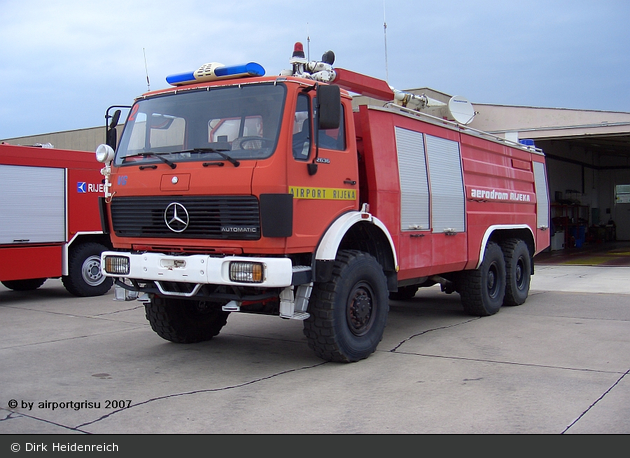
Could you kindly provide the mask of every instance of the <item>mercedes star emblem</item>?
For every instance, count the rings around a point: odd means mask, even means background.
[[[167,226],[171,231],[178,233],[182,232],[188,227],[189,223],[189,216],[188,212],[185,207],[181,204],[177,202],[171,202],[166,208],[164,212],[164,219]]]

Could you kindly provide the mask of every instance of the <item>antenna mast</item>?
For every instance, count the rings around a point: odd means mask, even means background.
[[[385,15],[385,1],[383,0],[383,12],[384,24],[383,22],[384,30],[384,37],[385,57],[385,61],[386,81],[388,82],[389,78],[388,77],[388,67],[387,46],[387,38],[386,33],[387,27]]]
[[[307,60],[310,61],[310,31],[309,24],[307,21]]]
[[[148,91],[150,91],[150,86],[148,70],[146,58],[145,48],[143,48],[144,59],[146,76],[147,82]]]

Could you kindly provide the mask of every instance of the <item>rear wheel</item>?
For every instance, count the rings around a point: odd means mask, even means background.
[[[195,301],[176,298],[166,298],[153,296],[150,302],[145,304],[145,310],[146,316],[153,330],[161,337],[166,340],[177,343],[195,343],[209,340],[218,335],[222,327],[226,324],[229,312],[224,312],[218,304],[205,301]]]
[[[506,267],[506,291],[503,305],[515,306],[523,304],[527,299],[530,286],[531,276],[531,258],[527,245],[523,240],[517,239],[510,239],[502,244]]]
[[[1,282],[4,286],[12,290],[17,291],[29,291],[34,290],[38,288],[43,285],[47,278],[35,278],[37,279],[14,280]]]
[[[351,362],[366,358],[375,351],[382,338],[386,324],[389,307],[387,284],[385,276],[380,265],[371,255],[358,251],[340,251],[334,264],[332,279],[326,283],[315,283],[309,306],[310,317],[304,322],[304,331],[309,345],[320,358],[329,361]]]
[[[502,305],[504,300],[506,285],[506,270],[504,257],[501,249],[495,242],[489,242],[485,250],[484,259],[479,268],[472,270],[468,270],[461,272],[458,288],[464,310],[468,314],[476,316],[488,316],[497,313]]]

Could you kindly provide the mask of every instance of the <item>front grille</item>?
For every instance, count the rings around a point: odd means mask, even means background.
[[[166,238],[242,240],[258,240],[260,236],[260,227],[259,206],[257,198],[253,196],[153,196],[151,197],[121,197],[112,199],[111,205],[113,229],[116,235],[122,237]],[[166,219],[164,212],[171,206]],[[171,228],[166,224],[169,219]]]

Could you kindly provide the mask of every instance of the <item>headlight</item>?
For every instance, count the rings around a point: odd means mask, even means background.
[[[262,283],[264,280],[264,264],[262,263],[239,261],[235,261],[230,263],[229,273],[230,281],[246,283]]]

